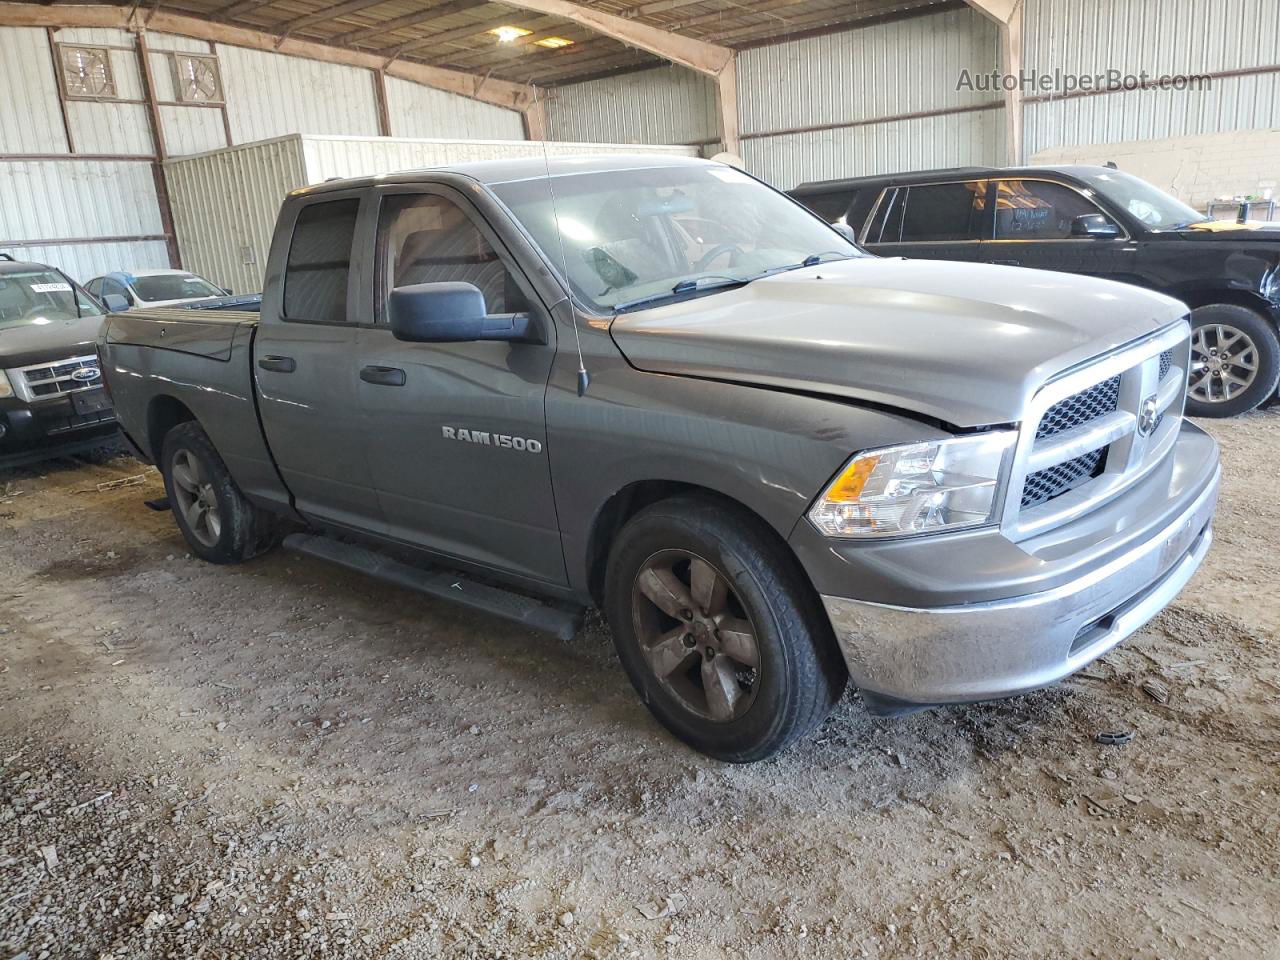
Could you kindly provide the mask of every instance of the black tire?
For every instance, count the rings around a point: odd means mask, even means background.
[[[619,657],[634,687],[659,722],[694,749],[723,761],[743,763],[766,759],[818,726],[839,700],[847,684],[847,671],[819,600],[788,549],[759,520],[742,509],[711,497],[690,495],[671,498],[645,508],[626,524],[611,547],[606,576],[605,609]],[[659,677],[642,648],[642,629],[637,612],[637,579],[654,557],[686,552],[711,564],[733,592],[732,604],[751,621],[760,667],[752,672],[751,699],[741,714],[717,721],[695,711]],[[703,660],[695,647],[689,669],[696,675]]]
[[[1275,396],[1280,379],[1280,344],[1275,325],[1251,309],[1233,304],[1213,304],[1194,309],[1191,315],[1193,330],[1192,368],[1189,379],[1186,410],[1189,415],[1197,417],[1220,418],[1230,417],[1252,410]],[[1224,396],[1220,379],[1215,379],[1215,371],[1197,368],[1197,340],[1203,338],[1208,346],[1216,344],[1215,328],[1219,326],[1237,331],[1252,343],[1252,351],[1242,351],[1234,344],[1237,359],[1251,361],[1256,368],[1248,385],[1238,392]]]
[[[209,562],[223,564],[244,562],[270,548],[275,542],[275,522],[272,516],[251,504],[240,491],[210,440],[198,423],[189,420],[174,427],[164,436],[160,465],[169,502],[177,524],[193,553]],[[182,506],[191,496],[174,476],[185,479],[191,475],[183,469],[195,467],[201,471],[199,486],[210,507],[216,509],[218,522],[216,532],[197,518],[195,528]]]

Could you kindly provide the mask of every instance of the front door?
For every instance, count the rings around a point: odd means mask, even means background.
[[[541,303],[494,233],[464,198],[446,186],[421,188],[391,187],[380,189],[374,286],[378,322],[360,333],[360,397],[367,419],[367,444],[371,471],[391,537],[429,550],[537,580],[563,584],[566,577],[551,486],[544,405],[548,379],[555,352],[554,329]],[[540,321],[549,343],[408,343],[393,338],[386,311],[388,295],[394,287],[442,281],[467,281],[482,290],[489,313],[532,312]]]
[[[294,224],[283,279],[283,295],[277,305],[266,303],[254,342],[254,372],[260,398],[260,414],[271,451],[299,512],[311,518],[373,531],[382,529],[380,509],[365,455],[366,424],[359,394],[357,289],[352,253],[361,200],[358,192],[320,199],[300,207]]]
[[[1135,282],[1134,269],[1138,246],[1126,236],[1122,227],[1083,192],[1061,183],[1031,178],[1011,178],[993,182],[995,218],[993,239],[981,244],[983,261],[1080,274],[1127,282]],[[1072,230],[1077,219],[1086,215],[1102,215],[1118,229],[1118,237],[1080,236]]]

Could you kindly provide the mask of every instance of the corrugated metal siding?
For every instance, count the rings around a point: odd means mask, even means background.
[[[745,168],[783,190],[807,181],[975,164],[1001,164],[1004,153],[1004,113],[1003,108],[958,114],[949,114],[888,123],[742,141],[742,151]]]
[[[392,135],[398,137],[433,138],[524,139],[523,117],[517,112],[389,76],[386,80],[387,103]]]
[[[669,66],[559,87],[549,91],[547,106],[550,139],[566,141],[594,141],[643,144],[698,143],[718,138],[719,128],[716,86],[710,78],[679,66]]]
[[[147,32],[146,41],[149,50],[179,51],[193,53],[212,53],[212,45],[205,41],[193,38],[169,34]]]
[[[475,160],[542,155],[543,143],[527,141],[361,138],[290,136],[166,162],[165,174],[184,266],[240,292],[259,290],[280,201],[290,190],[337,176],[369,175]],[[552,156],[591,153],[651,152],[696,155],[695,148],[653,146],[641,147],[604,144],[546,143],[547,154]]]
[[[126,161],[104,162],[67,160],[54,162],[0,162],[0,208],[3,212],[1,241],[21,241],[81,237],[157,235],[163,232],[157,204],[151,163]]]
[[[172,156],[183,156],[221,148],[227,146],[221,111],[206,108],[175,106],[160,106],[159,110],[167,151]]]
[[[44,245],[28,247],[4,248],[4,252],[11,254],[16,258],[29,260],[58,267],[81,284],[108,272],[168,267],[169,263],[166,244],[162,241],[142,241],[125,243],[58,245]]]
[[[261,140],[301,131],[309,133],[376,136],[378,132],[376,105],[370,72],[366,70],[219,44],[217,50],[225,88],[233,139],[238,143]]]
[[[870,119],[956,107],[972,106],[999,98],[990,94],[954,89],[962,69],[989,73],[999,62],[999,34],[994,25],[974,10],[958,10],[745,50],[739,55],[739,89],[741,133],[748,134]]]
[[[1280,65],[1280,4],[1273,0],[1106,0],[1027,0],[1026,68],[1048,73],[1059,67],[1069,73],[1100,74],[1114,68],[1129,74],[1171,75],[1219,72]],[[1026,108],[1026,154],[1078,143],[1128,142],[1280,125],[1280,73],[1214,79],[1210,91],[1138,91],[1029,103]]]
[[[7,91],[0,98],[0,153],[64,154],[69,151],[58,104],[57,83],[46,33],[44,29],[0,27],[0,91]]]
[[[184,266],[238,292],[259,291],[276,215],[286,193],[306,183],[300,138],[296,135],[258,144],[241,146],[165,163],[166,183],[173,210],[174,225]]]
[[[67,101],[67,117],[77,153],[150,156],[155,154],[146,107],[140,104],[80,101]]]
[[[129,31],[115,28],[61,28],[56,31],[55,38],[57,42],[78,44],[120,46],[132,48],[134,44],[134,37]]]

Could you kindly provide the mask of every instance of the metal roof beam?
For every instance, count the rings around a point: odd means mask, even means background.
[[[965,0],[974,8],[998,25],[1001,39],[1001,63],[1004,74],[1015,77],[1021,77],[1023,66],[1024,44],[1024,0]],[[1020,84],[1014,84],[1013,89],[1005,90],[1007,159],[1009,164],[1015,166],[1023,163],[1024,119],[1023,95]]]
[[[393,32],[404,27],[415,26],[488,4],[489,0],[450,0],[396,18],[369,25],[334,37],[331,42],[341,45],[354,43],[359,41]]]

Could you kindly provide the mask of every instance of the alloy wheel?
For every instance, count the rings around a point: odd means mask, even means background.
[[[739,596],[723,573],[708,561],[686,550],[670,549],[656,553],[642,565],[633,583],[632,616],[642,655],[658,680],[692,712],[716,722],[729,722],[743,715],[754,701],[760,682],[760,651],[755,628]]]
[[[1193,332],[1191,342],[1191,358],[1188,391],[1193,398],[1204,403],[1224,403],[1238,396],[1253,384],[1259,370],[1259,357],[1256,345],[1246,333],[1228,324],[1214,323],[1198,327]]]
[[[200,460],[185,448],[175,454],[171,473],[177,506],[193,536],[204,546],[211,548],[216,546],[221,534],[221,518],[216,495],[206,469]]]

